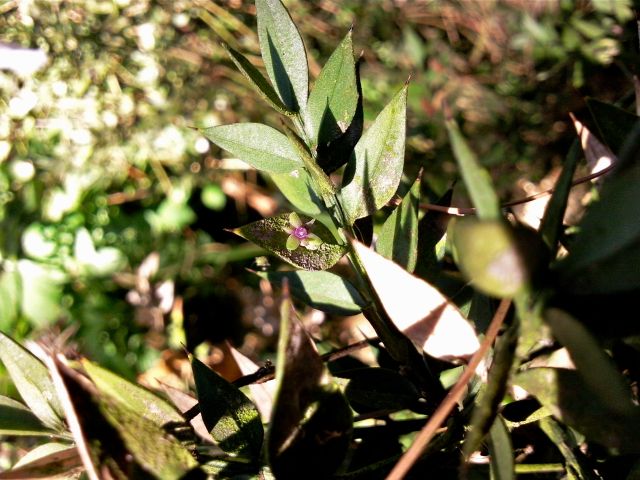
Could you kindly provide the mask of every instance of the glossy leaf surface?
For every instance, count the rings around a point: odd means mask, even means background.
[[[315,222],[311,228],[311,232],[318,236],[324,242],[315,250],[309,250],[301,246],[293,250],[286,249],[286,245],[289,235],[286,230],[291,228],[289,220],[289,214],[282,214],[242,226],[232,231],[238,235],[277,255],[284,260],[300,268],[307,270],[325,270],[334,265],[346,252],[346,246],[336,244],[330,231],[319,222]],[[299,215],[304,224],[311,220],[309,216]]]
[[[301,161],[284,134],[266,125],[255,123],[239,123],[235,124],[224,125],[201,129],[202,134],[212,142],[260,171],[271,173],[288,173],[301,167]]]
[[[258,33],[263,60],[269,77],[284,104],[292,111],[305,111],[308,93],[308,72],[306,52],[302,39],[288,12],[280,0],[256,0],[256,4],[258,24]]]
[[[348,221],[352,222],[373,213],[386,204],[396,192],[403,171],[406,127],[406,104],[407,88],[405,85],[395,96],[375,120],[359,141],[345,171],[344,186],[340,192],[342,203]]]

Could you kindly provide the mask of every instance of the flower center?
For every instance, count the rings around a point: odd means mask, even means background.
[[[303,226],[299,226],[301,227],[296,227],[293,232],[293,236],[300,240],[304,239],[308,237],[308,229]]]

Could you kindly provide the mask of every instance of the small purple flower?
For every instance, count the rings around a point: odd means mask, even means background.
[[[286,243],[286,248],[292,251],[301,246],[309,250],[316,250],[323,242],[318,236],[310,232],[310,226],[314,223],[315,219],[313,219],[305,223],[303,223],[298,215],[293,211],[289,216],[289,226],[285,227],[284,231],[289,234]]]

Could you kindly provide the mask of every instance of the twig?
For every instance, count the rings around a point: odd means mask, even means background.
[[[427,203],[420,203],[419,208],[423,210],[430,210],[457,216],[472,215],[476,213],[476,209],[472,207],[450,207]],[[555,191],[555,187],[553,187],[548,189],[520,199],[508,202],[502,204],[501,207],[505,208],[527,203],[547,195],[551,195]],[[574,186],[581,184],[599,177],[607,173],[613,169],[616,164],[613,164],[599,171],[577,179],[570,184]]]
[[[496,337],[511,305],[511,300],[503,299],[500,304],[489,326],[482,344],[473,356],[462,374],[454,386],[443,400],[415,439],[411,446],[391,471],[386,480],[400,480],[404,477],[419,458],[426,447],[462,396],[477,367],[480,363]]]

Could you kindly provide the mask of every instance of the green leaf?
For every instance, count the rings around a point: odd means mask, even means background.
[[[323,201],[316,193],[312,185],[312,179],[304,168],[300,167],[288,173],[278,174],[272,173],[268,175],[280,191],[296,210],[315,217],[321,214],[325,209]]]
[[[354,315],[361,312],[366,303],[357,290],[349,281],[335,274],[325,271],[284,271],[282,272],[255,272],[260,276],[269,280],[272,284],[280,286],[285,278],[287,279],[292,295],[306,304],[314,308],[338,315]]]
[[[262,447],[264,434],[259,412],[251,401],[237,388],[218,375],[193,356],[192,366],[202,417],[205,425],[223,451],[233,454],[246,455],[253,459],[258,458]]]
[[[571,191],[573,178],[577,165],[581,157],[579,144],[576,140],[571,148],[564,165],[560,176],[554,186],[554,191],[547,205],[539,230],[544,241],[551,252],[556,252],[559,237],[563,227],[563,220],[570,191]]]
[[[39,420],[47,427],[59,432],[65,431],[64,414],[54,386],[47,369],[33,354],[4,334],[0,331],[0,357],[23,400]]]
[[[480,220],[475,217],[457,218],[452,226],[451,236],[454,249],[456,262],[464,275],[471,281],[473,286],[483,293],[500,298],[511,298],[528,288],[530,275],[526,262],[526,255],[532,254],[523,250],[518,243],[515,229],[508,224],[500,220]]]
[[[601,135],[601,137],[617,156],[621,153],[622,147],[638,121],[639,117],[627,111],[610,104],[602,102],[593,98],[587,98],[586,101],[588,107]]]
[[[352,155],[354,148],[362,136],[364,121],[363,98],[359,69],[361,61],[356,64],[355,78],[358,97],[355,113],[348,128],[338,137],[327,144],[321,143],[317,145],[316,155],[318,165],[328,174],[337,170],[348,162]]]
[[[450,220],[453,216],[434,210],[428,210],[419,221],[418,230],[418,255],[415,272],[420,277],[432,281],[440,275],[441,270],[439,263],[444,256],[444,249],[446,242],[445,234]],[[449,189],[435,204],[448,207],[451,205],[453,190]]]
[[[488,373],[487,385],[482,388],[473,411],[471,422],[471,429],[465,439],[463,451],[465,458],[469,458],[472,453],[477,450],[487,434],[491,433],[497,420],[499,407],[507,391],[507,386],[511,377],[519,331],[519,325],[514,322],[497,340],[492,364]]]
[[[632,402],[629,388],[624,378],[617,370],[612,360],[602,349],[596,340],[580,322],[561,310],[554,308],[545,310],[544,318],[559,342],[568,350],[572,360],[585,383],[595,395],[599,395],[602,401],[607,403],[610,408],[624,414],[631,414],[636,408]]]
[[[317,221],[310,227],[311,232],[318,236],[324,242],[315,250],[309,250],[301,246],[294,250],[287,250],[286,245],[289,234],[285,231],[290,228],[289,215],[287,213],[248,224],[233,230],[238,235],[275,254],[293,265],[306,270],[325,270],[335,265],[346,252],[346,246],[333,243],[334,239],[327,227]],[[299,215],[304,224],[311,220],[309,216]]]
[[[417,261],[418,249],[418,220],[420,193],[420,176],[419,176],[399,206],[392,212],[383,225],[376,244],[376,252],[404,267],[408,272],[413,272]]]
[[[356,81],[356,68],[354,59],[351,29],[347,35],[331,56],[320,73],[310,94],[305,119],[305,126],[314,145],[322,144],[326,145],[343,134],[352,122],[358,103],[359,96]]]
[[[514,383],[532,394],[558,418],[590,439],[607,447],[614,448],[620,453],[640,453],[640,431],[637,427],[640,423],[640,407],[635,406],[632,412],[626,413],[618,411],[599,395],[594,393],[578,371],[544,367],[526,370],[515,377]]]
[[[21,435],[48,436],[55,432],[45,426],[42,423],[26,406],[19,402],[8,397],[0,395],[0,435]]]
[[[14,323],[18,317],[21,302],[22,290],[21,278],[19,273],[12,262],[3,262],[4,271],[0,272],[0,330],[8,330],[13,327]]]
[[[339,376],[350,379],[345,390],[345,395],[353,409],[360,413],[364,413],[385,410],[397,411],[404,409],[420,409],[419,399],[420,394],[413,384],[407,378],[392,370],[384,368],[365,368],[341,373]]]
[[[17,261],[17,268],[21,277],[22,292],[21,305],[21,314],[29,320],[35,327],[44,327],[57,319],[61,312],[62,284],[64,275],[58,270],[26,259]]]
[[[334,196],[336,192],[334,184],[324,171],[320,167],[312,156],[303,140],[292,130],[285,126],[285,131],[292,146],[303,163],[306,170],[315,186],[315,191],[320,194],[323,201],[326,206],[332,206],[334,202]]]
[[[238,124],[225,125],[201,129],[201,133],[212,142],[257,169],[263,171],[271,173],[288,173],[302,166],[301,161],[284,134],[266,125],[255,123],[236,123]]]
[[[291,110],[296,112],[305,110],[308,96],[308,69],[305,48],[301,37],[288,12],[280,0],[256,0],[258,27],[258,33],[263,60],[269,77],[284,104]]]
[[[490,430],[488,443],[490,456],[490,476],[491,480],[511,480],[515,479],[515,464],[511,439],[509,431],[502,417],[497,416]]]
[[[250,82],[261,97],[277,111],[284,115],[291,116],[295,113],[283,104],[273,87],[264,77],[260,72],[246,57],[222,41],[222,45],[236,66],[240,71]]]
[[[344,210],[348,221],[352,222],[359,218],[372,214],[387,203],[395,193],[401,178],[404,162],[405,137],[406,129],[406,106],[407,86],[404,86],[394,97],[364,134],[354,149],[354,153],[347,167],[343,181],[344,185],[340,193]]]
[[[36,479],[75,479],[79,478],[83,469],[83,465],[80,458],[76,447],[62,444],[50,443],[35,448],[29,452],[10,470],[0,473],[0,479],[14,480],[21,479],[35,480]]]
[[[445,123],[453,150],[454,155],[458,163],[461,175],[466,186],[474,206],[477,210],[477,214],[479,218],[487,220],[497,220],[502,218],[499,200],[497,195],[493,187],[491,179],[488,172],[481,166],[476,156],[467,144],[459,129],[458,125],[453,119],[449,119]]]
[[[268,460],[274,474],[277,478],[303,478],[313,472],[313,478],[330,478],[343,461],[349,446],[352,428],[351,410],[339,389],[329,383],[328,375],[312,341],[296,318],[285,286],[281,310],[281,321],[276,370],[278,390],[268,433]]]
[[[638,258],[637,247],[640,242],[640,225],[637,206],[640,202],[640,162],[636,162],[623,171],[613,172],[603,183],[599,200],[591,204],[584,218],[580,224],[580,232],[570,246],[570,254],[562,261],[558,263],[558,272],[562,286],[570,291],[582,294],[619,292],[637,288],[640,283],[640,270],[634,267],[634,261]]]
[[[100,411],[104,418],[117,432],[127,450],[141,467],[159,478],[178,478],[197,466],[197,462],[190,452],[170,432],[170,427],[185,424],[184,419],[173,406],[153,393],[118,376],[84,359],[82,365],[98,390],[99,395],[93,394],[93,400],[98,402]],[[100,445],[104,448],[112,448],[105,446],[105,437],[97,437],[101,432],[90,432],[91,438],[99,438]],[[99,453],[94,449],[94,455]]]

